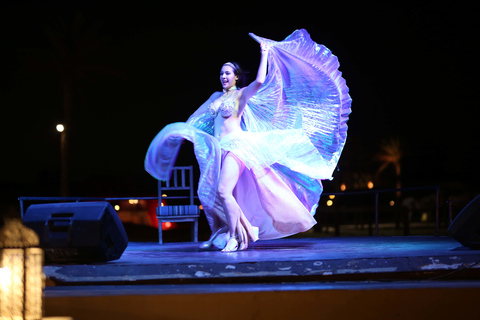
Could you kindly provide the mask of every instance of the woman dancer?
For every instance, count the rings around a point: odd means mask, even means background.
[[[246,249],[251,241],[280,238],[310,229],[316,223],[313,217],[322,190],[321,179],[330,179],[346,140],[347,122],[351,102],[346,84],[338,70],[338,62],[328,49],[313,42],[305,30],[298,30],[281,42],[277,42],[250,35],[261,44],[261,58],[256,80],[241,89],[237,85],[242,75],[239,66],[229,61],[222,66],[220,79],[224,92],[216,92],[184,123],[176,123],[166,126],[151,143],[145,161],[145,168],[152,176],[162,180],[168,179],[182,140],[187,139],[193,143],[201,174],[197,193],[202,204],[213,235],[201,246],[206,249],[213,245],[227,252]]]
[[[220,74],[220,80],[224,91],[220,93],[214,93],[208,101],[214,100],[208,106],[204,104],[190,117],[193,118],[208,111],[214,118],[214,136],[219,142],[224,137],[230,133],[243,131],[240,124],[243,112],[249,99],[257,92],[265,80],[267,71],[267,59],[269,48],[268,44],[261,42],[261,58],[257,74],[256,79],[246,87],[242,88],[237,87],[237,81],[244,75],[237,63],[227,62],[222,66]],[[231,152],[225,150],[222,159],[220,174],[217,191],[225,213],[226,221],[226,226],[219,229],[217,233],[223,231],[228,227],[228,235],[229,239],[222,251],[227,252],[246,249],[250,240],[256,241],[258,237],[255,233],[255,229],[246,226],[242,226],[240,217],[242,211],[233,195],[234,189],[245,167],[244,163]],[[212,238],[201,246],[204,248],[210,247],[214,237],[211,237]],[[247,230],[251,231],[253,230],[253,234],[248,234]]]

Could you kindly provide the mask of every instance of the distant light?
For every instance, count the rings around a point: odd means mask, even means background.
[[[393,200],[392,199],[389,203],[391,207],[392,205],[392,208],[395,204],[395,201]]]
[[[202,210],[203,210],[203,206],[201,205],[199,205],[199,209]]]
[[[120,210],[120,206],[119,205],[115,205],[114,208],[117,212],[118,211]]]
[[[341,191],[345,191],[346,189],[346,185],[345,184],[341,184],[340,189]]]
[[[167,194],[163,194],[160,196],[164,197],[168,197]]]
[[[332,206],[333,205],[333,201],[331,200],[329,200],[326,202],[327,206]]]
[[[66,129],[65,128],[63,124],[57,124],[56,129],[58,132],[62,132]]]
[[[129,204],[138,204],[138,199],[131,199],[127,202],[129,202]]]
[[[372,181],[369,181],[367,185],[368,189],[373,189],[374,185]]]
[[[329,199],[333,199],[331,200],[335,199],[335,195],[329,195]]]
[[[428,213],[424,212],[423,212],[421,216],[421,222],[427,222],[428,220]]]
[[[159,224],[159,228],[161,228],[163,230],[167,230],[175,228],[175,223],[169,222],[164,222],[160,224],[162,225],[160,226]]]

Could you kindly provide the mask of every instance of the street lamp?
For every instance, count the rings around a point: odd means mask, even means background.
[[[57,124],[56,128],[59,133],[60,131],[60,133],[64,131],[65,129],[64,125],[62,124]]]
[[[62,124],[58,124],[56,125],[56,129],[61,135],[61,169],[60,188],[60,192],[61,196],[67,196],[68,194],[68,179],[67,156],[67,144],[65,126]]]

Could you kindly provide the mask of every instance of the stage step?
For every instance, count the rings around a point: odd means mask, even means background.
[[[228,316],[228,320],[263,319],[426,319],[475,319],[478,315],[477,299],[480,294],[480,281],[395,281],[391,282],[306,283],[272,284],[161,285],[99,286],[50,287],[45,290],[44,306],[45,316],[69,316],[76,320],[97,320],[109,319],[122,320],[143,319],[218,319]]]

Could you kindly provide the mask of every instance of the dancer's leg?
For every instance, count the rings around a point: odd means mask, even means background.
[[[233,191],[244,168],[244,164],[232,154],[228,154],[225,158],[222,164],[222,168],[220,174],[218,189],[217,191],[223,206],[225,213],[230,235],[230,239],[227,244],[227,245],[223,251],[235,251],[238,246],[238,240],[245,241],[244,236],[240,239],[235,239],[238,236],[237,231],[241,210],[233,195]]]

